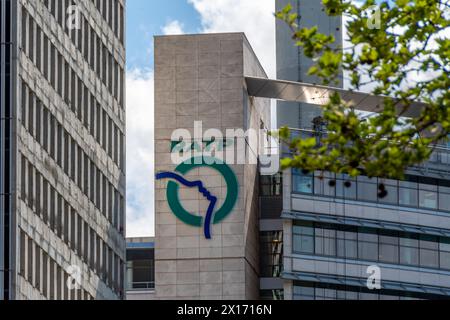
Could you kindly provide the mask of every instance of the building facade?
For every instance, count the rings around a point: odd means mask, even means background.
[[[234,151],[236,157],[256,156],[257,152],[247,138],[240,144],[237,139],[225,137],[226,130],[267,130],[270,126],[270,101],[262,99],[248,97],[244,74],[267,78],[244,34],[240,33],[218,34],[155,37],[155,167],[158,174],[156,182],[155,299],[255,299],[259,297],[259,241],[258,162],[239,162],[234,158],[219,156],[220,152]],[[190,163],[174,162],[172,156],[176,153],[183,154],[191,151],[201,156],[186,159]],[[224,135],[223,139],[214,139],[207,135],[218,131]],[[181,139],[176,132],[181,129],[180,133],[189,134],[193,139]],[[200,120],[202,127],[201,136],[196,136],[196,127]],[[224,163],[208,161],[215,157]],[[211,154],[206,159],[205,153]]]
[[[448,299],[450,295],[450,149],[446,146],[439,146],[428,163],[407,169],[405,180],[357,178],[320,172],[308,173],[298,169],[267,176],[260,173],[264,160],[247,139],[241,154],[254,153],[259,161],[255,164],[236,164],[226,161],[218,166],[207,162],[212,146],[221,145],[222,149],[213,148],[215,152],[236,148],[227,139],[223,141],[196,135],[197,122],[201,120],[203,132],[215,128],[222,132],[228,129],[270,128],[270,99],[278,100],[278,125],[292,128],[293,133],[307,137],[317,137],[324,133],[316,120],[333,92],[339,92],[360,111],[375,112],[382,98],[366,94],[343,90],[343,77],[332,87],[317,86],[318,79],[305,75],[312,63],[294,45],[288,28],[280,22],[277,26],[277,50],[278,80],[267,79],[245,36],[241,33],[155,37],[155,118],[156,182],[155,292],[148,299],[183,299],[352,300]],[[320,1],[294,1],[294,7],[301,15],[300,26],[319,26],[319,31],[335,35],[338,47],[342,40],[342,18],[327,18]],[[277,1],[278,10],[289,1]],[[202,157],[192,157],[192,150]],[[182,155],[177,163],[174,154]],[[191,134],[187,140],[181,132]],[[282,148],[283,157],[290,155]]]
[[[127,238],[126,267],[126,300],[151,300],[154,298],[155,288],[155,264],[154,249],[155,247],[154,238]]]
[[[124,294],[125,250],[125,97],[124,0],[57,0],[18,1],[0,0],[1,28],[1,89],[0,236],[0,297],[6,299],[120,299]]]
[[[437,148],[430,161],[423,165],[408,169],[406,181],[360,177],[353,179],[347,176],[328,173],[305,173],[300,170],[283,172],[283,220],[284,256],[282,278],[284,282],[284,299],[351,299],[450,299],[450,201],[448,196],[450,189],[450,150],[445,146]],[[277,78],[313,84],[318,80],[305,75],[311,63],[293,43],[289,29],[280,22],[277,26]],[[320,1],[277,1],[279,8],[291,2],[301,15],[300,26],[318,25],[319,31],[336,37],[338,43],[342,42],[342,22],[340,18],[330,18],[326,16]],[[293,134],[314,137],[313,119],[321,113],[319,108],[294,102],[280,102],[278,106],[278,125],[296,128]],[[376,279],[381,280],[381,289],[369,290],[368,279],[376,284]]]

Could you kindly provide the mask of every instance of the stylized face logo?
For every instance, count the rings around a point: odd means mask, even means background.
[[[172,211],[180,220],[189,225],[204,228],[204,234],[206,239],[211,239],[211,224],[217,224],[224,220],[232,211],[236,203],[238,196],[238,181],[232,169],[227,164],[220,164],[212,158],[201,157],[192,159],[187,163],[181,163],[175,170],[175,172],[161,172],[156,175],[156,180],[169,179],[176,181],[169,181],[167,187],[167,200]],[[182,177],[194,169],[204,167],[211,168],[219,172],[223,177],[226,183],[227,189],[227,195],[221,208],[216,211],[217,197],[209,192],[205,187],[202,181],[189,181]],[[205,216],[193,214],[184,209],[179,199],[179,183],[190,188],[197,188],[200,193],[210,202]]]

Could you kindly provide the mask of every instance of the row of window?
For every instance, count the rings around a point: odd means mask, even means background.
[[[450,211],[450,181],[421,177],[410,176],[404,181],[385,179],[370,178],[362,176],[355,179],[345,175],[336,175],[329,173],[318,172],[305,174],[301,170],[293,169],[293,192],[348,199],[410,207],[446,211]],[[383,190],[379,189],[382,184]]]
[[[66,103],[76,112],[81,122],[83,103],[86,110],[91,102],[94,109],[96,100],[84,84],[83,81],[71,67],[69,63],[53,44],[50,39],[27,11],[25,8],[22,8],[22,48],[25,53]],[[114,61],[105,47],[101,50],[97,50],[96,59],[96,68],[92,68],[102,78],[105,85],[109,88],[111,93],[123,109],[123,91],[124,73],[119,64]],[[88,117],[88,113],[85,112],[84,117]]]
[[[85,126],[90,130],[90,134],[95,137],[97,141],[122,171],[124,164],[124,146],[125,148],[124,135],[98,103],[91,107],[89,112],[89,105],[85,105],[84,117]],[[29,87],[26,82],[22,80],[22,84],[21,119],[24,126],[37,141],[42,143],[40,144],[47,148],[49,130],[56,129],[52,127],[48,129],[48,125],[54,124],[48,118],[48,114],[51,117],[50,111]],[[52,135],[50,132],[50,137],[52,140]]]
[[[107,21],[110,27],[114,32],[116,36],[120,39],[121,43],[124,44],[124,8],[118,0],[92,0],[95,4],[97,9],[103,17],[105,21]]]
[[[113,31],[116,37],[124,44],[124,10],[122,4],[117,0],[92,0],[98,10],[108,25]],[[66,25],[68,9],[70,6],[77,5],[77,0],[43,0],[45,6],[51,13],[61,27],[66,30],[67,26]]]
[[[370,290],[363,287],[359,287],[340,285],[303,282],[299,281],[294,283],[293,292],[293,299],[296,300],[426,300],[443,299],[447,297],[429,294],[413,292],[408,292],[393,290]]]
[[[74,4],[74,0],[61,0],[53,1],[44,0],[45,5],[63,29],[71,39],[73,43],[82,54],[92,70],[98,75],[110,92],[122,106],[122,92],[120,92],[118,78],[123,79],[123,71],[119,64],[103,43],[100,37],[90,25],[87,19],[84,17],[83,12],[79,12],[79,29],[73,28],[70,33],[66,24],[67,19],[63,19],[68,7]],[[120,19],[123,20],[123,10],[121,10],[122,14]],[[60,8],[54,8],[56,4]],[[117,5],[122,6],[116,3]]]
[[[300,221],[296,221],[293,227],[293,249],[295,253],[316,255],[377,262],[450,270],[450,238],[425,235],[420,235],[401,232],[382,230],[367,228],[324,224]]]
[[[120,258],[92,228],[88,224],[64,198],[38,170],[30,164],[24,156],[22,156],[21,173],[21,198],[34,213],[72,250],[89,266],[91,270],[112,287],[113,286],[118,290],[118,284],[119,270],[112,265],[121,264]]]
[[[22,121],[23,125],[27,130],[66,174],[75,182],[80,189],[86,196],[113,225],[120,232],[123,226],[124,204],[124,198],[114,186],[64,128],[50,112],[27,86],[23,82]]]
[[[85,290],[81,288],[70,289],[67,285],[70,275],[37,244],[30,238],[26,235],[24,231],[20,230],[20,265],[19,274],[29,283],[45,297],[50,300],[93,300],[94,298]]]

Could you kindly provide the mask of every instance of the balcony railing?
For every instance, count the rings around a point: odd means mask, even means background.
[[[151,290],[155,289],[155,282],[153,281],[151,282],[135,282],[129,283],[128,288],[128,290]]]

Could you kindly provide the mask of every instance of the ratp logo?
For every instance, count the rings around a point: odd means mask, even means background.
[[[231,213],[238,199],[238,180],[232,169],[226,164],[209,157],[195,157],[180,164],[175,170],[175,172],[161,172],[156,175],[157,180],[169,179],[167,186],[167,199],[169,206],[176,217],[188,225],[201,228],[203,226],[204,234],[206,239],[211,239],[211,225],[220,223]],[[227,192],[224,203],[220,208],[216,210],[218,198],[207,189],[203,181],[190,181],[183,177],[194,169],[206,167],[213,169],[220,173],[224,179],[226,184]],[[182,205],[179,198],[179,190],[180,184],[189,188],[197,188],[200,193],[209,201],[209,205],[204,216],[200,214],[193,214],[187,211]]]

